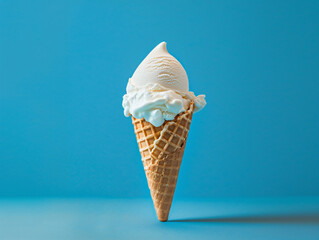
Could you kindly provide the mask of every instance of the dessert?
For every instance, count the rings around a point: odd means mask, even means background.
[[[127,92],[123,98],[124,115],[127,117],[131,116],[149,187],[157,215],[160,221],[167,221],[177,181],[179,171],[193,114],[203,108],[206,104],[205,95],[195,96],[195,93],[189,91],[189,84],[187,75],[183,67],[173,56],[168,53],[165,42],[162,42],[151,51],[138,67],[129,81],[127,85]]]

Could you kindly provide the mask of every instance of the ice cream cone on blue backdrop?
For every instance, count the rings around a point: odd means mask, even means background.
[[[129,80],[127,87],[127,92],[123,98],[124,115],[128,117],[131,115],[144,168],[157,216],[160,221],[167,221],[171,206],[175,190],[182,159],[192,118],[194,112],[201,110],[206,105],[205,95],[195,96],[195,93],[189,91],[188,77],[182,65],[173,56],[168,53],[165,42],[162,42],[152,50],[149,54],[142,62]]]

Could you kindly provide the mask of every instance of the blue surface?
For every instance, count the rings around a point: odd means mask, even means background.
[[[100,239],[186,239],[252,239],[269,240],[278,239],[283,240],[302,239],[317,240],[319,236],[319,198],[296,198],[260,199],[217,199],[177,200],[173,205],[170,215],[170,222],[162,223],[156,219],[151,200],[141,199],[57,199],[0,201],[0,238],[8,240],[31,239],[63,240]]]
[[[175,197],[195,197],[296,196],[319,195],[319,107],[319,1],[280,1],[276,0],[252,1],[95,1],[76,0],[64,1],[33,1],[0,0],[0,197],[36,196],[62,196],[149,197],[148,190],[130,118],[124,118],[121,103],[128,79],[149,51],[162,41],[167,41],[169,50],[185,67],[189,77],[191,90],[197,94],[206,93],[208,105],[202,112],[194,115]]]

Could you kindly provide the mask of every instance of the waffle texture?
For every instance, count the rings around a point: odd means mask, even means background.
[[[169,121],[165,121],[163,125],[159,127],[155,127],[144,119],[137,119],[132,116],[132,120],[134,127],[136,136],[143,163],[146,176],[156,212],[159,220],[162,221],[167,221],[177,181],[179,171],[191,122],[194,109],[194,105],[192,101],[188,110],[176,116],[174,120]]]

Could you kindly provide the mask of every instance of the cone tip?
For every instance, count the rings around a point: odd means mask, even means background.
[[[167,219],[163,219],[159,218],[159,221],[162,222],[167,222],[168,219],[166,218]]]

